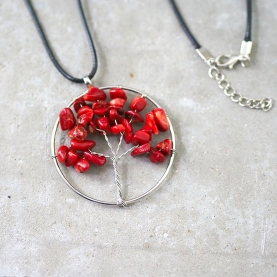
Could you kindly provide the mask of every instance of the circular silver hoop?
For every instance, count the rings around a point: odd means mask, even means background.
[[[58,130],[59,122],[59,117],[55,124],[52,132],[51,143],[51,153],[55,165],[57,170],[62,178],[69,188],[70,188],[76,193],[87,200],[101,204],[110,205],[114,205],[118,206],[118,202],[111,202],[103,200],[96,199],[85,194],[72,185],[65,175],[60,165],[57,160],[56,153],[56,135]],[[144,193],[138,196],[131,199],[124,199],[124,202],[128,205],[132,204],[137,201],[147,196],[156,190],[161,185],[168,175],[172,166],[174,158],[176,153],[176,149],[175,134],[170,120],[166,114],[169,125],[170,126],[169,130],[171,134],[172,148],[170,159],[167,167],[164,173],[156,184]],[[124,90],[140,95],[147,99],[154,105],[158,108],[161,108],[153,99],[141,92],[137,90],[128,87],[118,86],[106,86],[99,89],[104,90],[121,87]],[[76,98],[83,96],[86,92],[73,99],[67,107],[70,108],[73,104]]]

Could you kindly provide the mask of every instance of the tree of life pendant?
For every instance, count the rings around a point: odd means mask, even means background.
[[[51,143],[51,150],[54,163],[60,175],[66,184],[75,192],[86,199],[98,203],[110,205],[127,206],[147,196],[158,188],[166,178],[171,170],[175,154],[175,134],[170,120],[164,110],[155,101],[145,94],[137,90],[121,86],[109,86],[98,88],[87,83],[88,89],[60,111],[59,116],[53,129]],[[138,194],[131,193],[131,197],[127,194],[133,190]],[[149,176],[147,181],[142,182],[145,176]],[[112,177],[112,181],[106,181],[108,177]],[[137,187],[132,187],[135,182]],[[98,190],[98,196],[95,195]]]

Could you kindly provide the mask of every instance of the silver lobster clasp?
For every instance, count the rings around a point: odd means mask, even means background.
[[[218,67],[229,67],[231,70],[237,62],[240,62],[242,67],[245,67],[245,61],[250,61],[250,57],[247,55],[238,55],[238,56],[227,54],[221,54],[223,55],[219,55],[215,60],[216,63]]]

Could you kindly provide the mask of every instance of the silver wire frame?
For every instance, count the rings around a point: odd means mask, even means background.
[[[118,202],[111,202],[103,200],[96,199],[85,194],[80,191],[74,187],[66,177],[62,170],[60,165],[57,160],[56,153],[56,136],[59,124],[59,117],[55,124],[52,132],[51,143],[51,154],[53,158],[54,163],[60,175],[69,188],[70,188],[76,193],[82,197],[88,200],[98,203],[108,205],[118,205]],[[175,155],[176,150],[175,149],[176,145],[175,138],[175,134],[170,120],[167,114],[167,117],[170,127],[169,129],[171,134],[172,150],[169,163],[166,170],[158,182],[150,189],[144,193],[138,196],[128,200],[124,199],[125,203],[128,205],[132,204],[137,201],[147,196],[156,190],[162,183],[168,175],[172,166]],[[130,92],[132,92],[142,96],[149,100],[152,104],[159,108],[161,108],[153,99],[137,90],[131,88],[120,86],[108,86],[99,88],[102,90],[105,90],[113,88],[121,88]],[[86,92],[84,93],[72,100],[72,102],[66,107],[71,107],[76,99],[84,95]]]

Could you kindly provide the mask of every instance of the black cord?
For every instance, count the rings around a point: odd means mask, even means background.
[[[181,26],[181,27],[185,33],[195,49],[197,49],[201,47],[197,40],[196,39],[190,31],[184,20],[184,19],[181,14],[179,9],[176,4],[174,0],[169,0],[169,1],[178,20]]]
[[[30,0],[24,0],[33,20],[39,35],[46,50],[51,60],[57,69],[64,77],[73,82],[78,83],[84,83],[84,82],[83,78],[76,78],[67,73],[62,67],[57,60],[50,46],[42,27],[41,23],[40,23],[32,4]],[[93,65],[91,72],[87,75],[91,80],[95,74],[97,70],[98,65],[97,58],[96,50],[87,24],[82,6],[81,1],[82,0],[77,0],[78,7],[83,26],[86,34],[91,52]]]
[[[187,25],[184,20],[183,16],[182,16],[180,11],[174,0],[169,0],[169,1],[174,12],[181,26],[181,27],[192,44],[195,49],[199,49],[201,47],[197,40],[196,39],[190,31]],[[251,31],[252,11],[252,0],[246,0],[247,4],[247,22],[245,36],[244,40],[247,41],[251,41]]]
[[[252,1],[250,0],[246,0],[247,2],[247,20],[245,36],[244,40],[247,41],[251,41],[251,33],[252,17]]]

